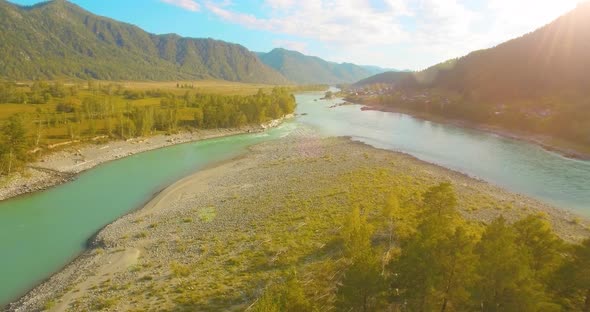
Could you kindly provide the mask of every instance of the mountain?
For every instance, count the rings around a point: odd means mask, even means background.
[[[291,81],[301,84],[328,84],[351,83],[364,78],[368,77],[381,70],[386,71],[374,66],[361,66],[349,63],[342,63],[340,64],[326,61],[318,57],[304,55],[299,52],[278,48],[266,53],[257,53],[262,62],[278,71]]]
[[[49,79],[67,77],[88,79],[123,80],[157,80],[200,79],[209,78],[258,83],[288,83],[282,75],[262,63],[254,53],[239,45],[211,39],[201,39],[185,38],[174,34],[158,35],[148,33],[135,26],[92,14],[75,5],[64,0],[55,0],[28,7],[18,6],[4,0],[0,0],[0,65],[0,78],[20,80],[29,79]]]
[[[399,72],[401,71],[396,69],[390,68],[383,68],[378,66],[368,65],[359,65],[359,66],[368,71],[371,75],[375,75],[387,72]]]
[[[377,84],[394,84],[398,83],[403,80],[408,78],[413,74],[410,72],[388,71],[389,72],[384,72],[361,80],[353,84],[352,87],[357,88],[363,87],[368,85]]]
[[[390,94],[382,94],[379,105],[391,105],[407,110],[417,111],[509,129],[523,131],[527,133],[561,139],[586,147],[590,146],[590,69],[590,2],[579,4],[577,8],[535,31],[492,48],[473,52],[466,56],[448,61],[393,81],[394,87]],[[364,80],[380,81],[386,74]]]
[[[560,93],[564,91],[588,93],[590,89],[590,39],[590,2],[580,5],[574,10],[551,23],[531,33],[489,49],[474,52],[466,56],[434,66],[417,75],[417,79],[407,81],[406,86],[443,88],[455,91],[477,93],[479,97],[492,100],[501,100],[519,98],[528,98]]]

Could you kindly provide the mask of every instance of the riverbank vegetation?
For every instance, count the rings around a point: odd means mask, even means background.
[[[238,128],[250,125],[258,125],[294,112],[296,104],[289,88],[274,87],[254,90],[250,87],[240,90],[245,84],[227,83],[217,86],[219,94],[203,92],[204,88],[190,83],[191,89],[179,88],[189,83],[164,84],[164,88],[145,88],[154,85],[137,83],[133,89],[114,83],[100,83],[91,81],[81,84],[54,82],[47,83],[38,81],[29,84],[9,83],[0,83],[0,127],[2,131],[0,137],[0,174],[9,174],[41,153],[63,145],[83,141],[98,141],[112,139],[126,139],[160,133],[175,133],[181,130],[227,128]]]
[[[479,50],[435,65],[421,71],[409,73],[384,73],[357,82],[352,88],[359,88],[354,93],[368,95],[379,104],[447,118],[463,120],[481,125],[494,125],[506,130],[524,132],[529,135],[548,136],[569,142],[588,151],[590,147],[590,103],[588,96],[590,77],[585,69],[590,65],[587,46],[590,24],[588,17],[590,13],[590,5],[585,3],[535,31],[488,49]],[[551,51],[551,53],[541,53],[537,51]],[[564,32],[572,35],[563,36]]]
[[[473,98],[459,93],[435,89],[431,90],[402,90],[380,84],[369,87],[342,93],[347,101],[368,106],[378,110],[388,110],[406,113],[422,118],[434,120],[442,122],[449,121],[478,128],[512,134],[522,137],[531,139],[550,148],[554,148],[569,156],[587,158],[590,153],[590,127],[586,121],[590,116],[585,108],[587,103],[585,99],[579,96],[563,97],[549,97],[521,100],[517,99],[491,102],[486,100]]]
[[[74,311],[88,310],[231,311],[429,311],[434,310],[457,311],[498,311],[559,311],[583,309],[587,291],[588,243],[580,244],[589,234],[585,218],[576,222],[562,212],[457,173],[421,162],[408,156],[375,149],[343,139],[318,139],[312,137],[303,139],[286,138],[253,147],[250,155],[200,173],[165,191],[153,206],[124,217],[108,227],[98,235],[94,247],[82,259],[88,259],[88,266],[75,265],[47,284],[49,302]],[[112,259],[134,250],[142,250],[140,258],[128,268],[116,272],[110,271]],[[56,288],[68,273],[76,276],[61,288]],[[96,273],[83,276],[76,275],[80,270]],[[44,298],[33,292],[30,298]]]
[[[444,183],[430,187],[422,194],[405,185],[387,186],[381,182],[391,178],[380,172],[353,173],[348,180],[353,190],[347,196],[348,214],[339,221],[340,231],[332,236],[330,257],[318,257],[315,264],[319,269],[313,270],[314,265],[302,264],[298,274],[289,273],[273,281],[253,306],[253,311],[307,311],[333,309],[340,311],[481,311],[560,311],[571,310],[588,311],[590,307],[590,239],[579,245],[568,245],[554,234],[547,220],[541,215],[530,215],[511,224],[501,217],[486,225],[465,220],[457,208],[457,196],[451,184]],[[370,176],[378,176],[382,191],[373,191],[357,181],[365,181]]]
[[[490,100],[472,93],[468,94],[439,89],[422,90],[402,89],[381,84],[377,84],[360,90],[350,91],[347,96],[347,100],[356,103],[385,108],[389,108],[427,116],[431,116],[453,120],[460,120],[479,126],[489,126],[525,134],[548,137],[552,139],[548,143],[583,152],[590,153],[590,125],[587,121],[590,116],[587,108],[588,102],[583,96],[574,94],[567,94],[526,99]]]

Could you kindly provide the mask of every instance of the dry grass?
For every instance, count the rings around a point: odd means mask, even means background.
[[[160,90],[180,96],[188,92],[192,94],[198,93],[205,94],[238,95],[243,96],[255,94],[261,89],[268,93],[275,85],[253,84],[215,80],[203,80],[201,81],[170,81],[166,82],[116,81],[92,81],[93,86],[114,84],[123,86],[125,90],[141,91],[154,90]],[[37,119],[36,112],[43,112],[46,117],[48,112],[52,117],[58,103],[69,102],[80,103],[85,98],[96,96],[94,91],[88,91],[88,83],[84,81],[58,80],[67,87],[76,85],[79,89],[78,94],[61,99],[57,98],[51,100],[46,104],[24,104],[0,103],[0,124],[10,116],[20,113],[28,115],[31,120]],[[48,145],[72,140],[70,133],[70,127],[75,127],[75,137],[87,138],[90,126],[88,122],[84,121],[78,125],[69,126],[65,124],[53,124],[49,127],[44,127],[41,140],[41,145]],[[134,107],[152,106],[159,107],[162,97],[147,97],[139,99],[127,99],[122,96],[112,96],[109,100],[119,106],[130,105]],[[185,109],[181,109],[179,117],[180,122],[193,120],[195,112]],[[97,120],[95,125],[98,130],[97,135],[104,135],[106,120]],[[65,113],[60,118],[72,119],[75,113]],[[176,85],[190,85],[192,88],[180,88]],[[32,84],[33,82],[24,81],[19,84]],[[103,100],[106,96],[100,93],[99,97]],[[30,127],[30,133],[36,131]],[[27,86],[19,89],[28,90]],[[51,81],[47,84],[55,83]]]
[[[259,89],[270,90],[276,85],[254,84],[217,80],[202,80],[200,81],[180,81],[158,82],[147,82],[127,81],[119,83],[126,88],[134,90],[142,90],[159,89],[179,94],[183,94],[187,91],[211,94],[236,95],[249,95],[256,94]],[[182,89],[184,88],[177,88],[177,84],[184,85],[191,85],[195,88]],[[111,83],[109,82],[101,82],[104,83]]]
[[[39,104],[41,105],[33,104],[16,104],[0,103],[0,120],[6,119],[11,116],[18,113],[35,113],[37,109],[55,110],[55,104]]]
[[[113,274],[111,286],[130,285],[113,292],[99,284],[69,306],[71,311],[99,308],[107,310],[215,311],[242,311],[258,298],[267,286],[282,282],[287,271],[296,270],[310,300],[327,307],[332,305],[335,297],[335,285],[341,274],[343,264],[340,236],[343,221],[354,205],[360,205],[376,228],[375,242],[377,247],[385,236],[381,209],[387,193],[394,191],[398,194],[404,213],[398,214],[402,220],[419,210],[422,194],[429,186],[451,180],[457,191],[460,209],[467,218],[473,221],[473,231],[478,231],[481,224],[502,214],[512,221],[532,212],[546,210],[559,234],[566,238],[570,235],[588,236],[581,226],[536,202],[436,166],[426,164],[407,156],[374,149],[340,139],[285,141],[257,145],[247,157],[194,175],[190,183],[169,188],[166,199],[148,210],[141,210],[114,223],[98,236],[105,245],[106,254],[122,248],[138,248],[144,251],[136,268]],[[104,302],[106,296],[114,296],[114,302]],[[50,299],[59,300],[60,294],[52,294]],[[119,238],[125,233],[129,239]]]

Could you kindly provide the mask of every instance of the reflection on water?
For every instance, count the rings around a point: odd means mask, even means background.
[[[570,208],[590,216],[590,162],[571,160],[546,151],[535,145],[477,131],[416,119],[408,115],[373,111],[361,111],[359,105],[343,106],[331,109],[327,107],[341,101],[313,101],[322,97],[321,93],[298,94],[298,113],[309,113],[263,134],[243,135],[175,146],[141,154],[105,164],[80,175],[76,181],[42,192],[0,203],[0,305],[5,304],[64,265],[84,249],[86,240],[100,228],[142,204],[161,188],[205,166],[241,154],[250,145],[282,137],[294,131],[301,123],[310,126],[323,136],[348,136],[376,147],[409,153],[423,160],[441,165],[494,183],[513,191],[529,195],[563,208]]]
[[[311,94],[298,95],[298,110],[309,114],[299,118],[299,122],[310,125],[325,135],[338,136],[349,136],[356,140],[381,148],[408,153],[420,159],[447,167],[496,184],[514,192],[525,194],[560,207],[571,209],[586,215],[590,215],[590,162],[568,159],[557,154],[546,151],[537,145],[492,134],[460,127],[422,120],[404,114],[374,111],[361,111],[359,105],[350,105],[328,108],[342,100],[324,101],[314,101],[318,96]]]

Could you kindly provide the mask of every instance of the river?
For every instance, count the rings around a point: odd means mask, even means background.
[[[87,241],[97,230],[121,216],[141,206],[158,191],[177,180],[211,164],[237,156],[247,151],[248,146],[285,136],[301,125],[311,127],[324,136],[347,136],[375,147],[405,152],[423,160],[434,163],[483,179],[512,191],[528,195],[559,207],[573,210],[590,217],[590,162],[568,159],[529,143],[501,137],[488,133],[420,120],[404,114],[360,110],[359,104],[329,108],[342,100],[318,100],[323,94],[315,92],[297,95],[298,113],[307,113],[265,133],[241,135],[173,146],[106,163],[79,175],[75,181],[44,191],[0,203],[0,306],[13,300],[66,264],[83,251]]]

